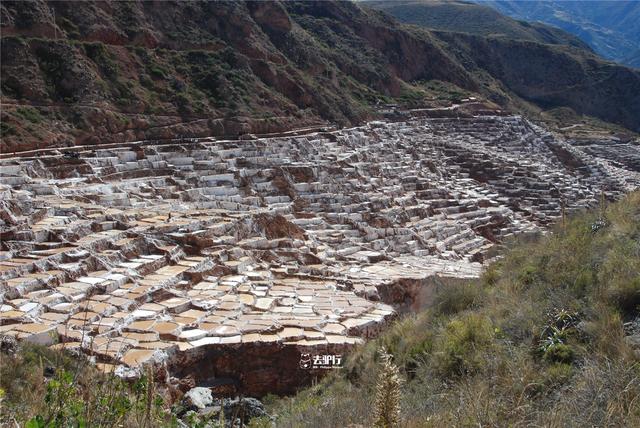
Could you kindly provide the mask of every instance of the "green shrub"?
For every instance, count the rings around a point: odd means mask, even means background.
[[[155,87],[153,80],[146,74],[141,74],[139,78],[141,85],[148,89],[153,90]]]
[[[43,119],[38,110],[32,107],[25,106],[16,108],[16,114],[22,118],[32,123],[40,123]]]
[[[482,283],[488,286],[494,286],[496,285],[501,273],[499,263],[494,263],[487,267],[484,271],[481,277]]]
[[[5,136],[16,135],[17,133],[15,126],[4,121],[0,121],[0,134],[1,136]]]
[[[30,344],[22,344],[14,355],[1,354],[0,375],[0,387],[5,393],[2,402],[0,417],[0,426],[14,420],[29,428],[88,427],[112,427],[117,426],[158,427],[171,425],[172,420],[163,413],[164,401],[156,392],[154,381],[148,373],[132,384],[130,384],[117,377],[99,372],[85,360],[70,356],[61,351]]]
[[[573,373],[573,369],[572,365],[560,362],[555,363],[550,365],[544,372],[544,385],[548,387],[553,387],[567,383],[570,379]]]
[[[99,41],[95,43],[88,43],[84,44],[84,50],[87,55],[98,67],[101,72],[110,80],[116,80],[118,75],[118,66],[113,57],[108,50],[107,46]]]
[[[442,314],[451,315],[472,307],[478,304],[482,296],[482,287],[475,282],[464,282],[462,283],[446,284],[441,291],[437,294],[433,305],[436,311]]]
[[[55,22],[66,32],[68,37],[73,39],[77,39],[81,37],[81,35],[78,28],[73,22],[66,18],[63,17]]]
[[[164,68],[158,65],[152,65],[148,70],[150,75],[155,78],[160,79],[164,79],[169,75],[168,71]]]
[[[610,303],[621,310],[626,313],[631,313],[637,310],[640,306],[640,277],[633,279],[616,281],[607,289],[607,298]]]
[[[594,281],[594,276],[592,270],[585,270],[578,273],[575,278],[572,289],[577,295],[582,297],[588,293],[588,291],[592,289],[595,284]]]
[[[528,286],[532,285],[536,279],[539,275],[539,271],[537,267],[533,264],[529,264],[522,269],[518,276],[518,282],[523,285]]]
[[[548,346],[545,350],[543,356],[544,360],[548,362],[555,363],[561,363],[568,364],[572,362],[574,358],[574,351],[570,346],[563,343],[555,343]]]
[[[493,339],[493,329],[489,320],[477,314],[471,314],[464,317],[450,321],[443,330],[435,344],[433,353],[435,366],[441,377],[448,378],[471,374],[479,370],[484,364],[483,355],[491,346]]]
[[[416,362],[433,351],[433,341],[431,337],[428,337],[419,341],[411,346],[407,351],[407,359],[410,361]]]

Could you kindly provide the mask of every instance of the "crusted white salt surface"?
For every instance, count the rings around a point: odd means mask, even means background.
[[[521,118],[516,116],[418,120],[401,123],[372,123],[359,128],[300,136],[237,141],[202,140],[194,143],[149,144],[79,153],[77,158],[54,155],[0,161],[2,249],[0,256],[0,333],[40,343],[76,347],[92,353],[106,367],[151,364],[200,347],[233,346],[263,342],[287,346],[352,345],[364,337],[375,335],[403,304],[395,300],[397,286],[424,299],[430,295],[420,288],[430,287],[444,277],[468,278],[478,276],[494,245],[516,234],[536,232],[566,212],[597,203],[602,190],[612,199],[639,185],[638,148],[629,144],[603,145],[588,149],[570,145]],[[127,376],[136,371],[117,369]]]

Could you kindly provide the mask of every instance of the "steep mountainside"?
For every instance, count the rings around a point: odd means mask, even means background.
[[[437,30],[461,32],[486,36],[493,36],[511,39],[525,40],[551,44],[561,44],[573,46],[589,50],[589,46],[579,38],[556,28],[541,24],[518,21],[504,15],[489,7],[464,1],[438,1],[412,0],[396,1],[373,0],[366,2],[366,5],[383,11],[406,23],[413,24]]]
[[[599,117],[606,121],[623,124],[637,132],[640,128],[640,72],[609,62],[603,61],[598,57],[579,49],[556,45],[546,45],[533,42],[450,33],[439,32],[435,34],[447,44],[447,49],[456,55],[467,69],[478,74],[488,73],[517,95],[545,109],[567,106],[579,114]]]
[[[533,103],[544,109],[566,106],[578,113],[597,117],[607,121],[623,124],[631,129],[638,130],[638,119],[640,115],[640,74],[636,71],[603,60],[570,35],[547,26],[516,21],[498,14],[486,7],[460,1],[444,2],[418,1],[372,1],[364,4],[388,12],[401,21],[427,28],[444,44],[446,51],[454,57],[486,87],[492,84],[487,80],[487,74],[509,93]],[[500,104],[505,101],[494,94],[490,98]]]
[[[3,122],[4,150],[24,149],[22,144],[40,146],[122,141],[134,139],[273,131],[324,119],[346,124],[364,119],[375,101],[404,94],[404,81],[439,79],[473,90],[476,82],[425,34],[410,35],[390,20],[349,3],[283,4],[275,2],[142,2],[2,2],[2,94],[5,107]],[[10,110],[10,105],[20,103],[39,107]]]
[[[503,13],[515,18],[542,22],[558,27],[579,37],[587,43],[598,53],[605,57],[640,69],[640,58],[638,54],[640,47],[640,2],[632,0],[614,1],[591,0],[587,1],[559,1],[555,0],[540,2],[504,0],[482,0],[481,3],[493,7]]]
[[[453,99],[475,92],[508,108],[523,105],[522,97],[546,106],[566,106],[583,113],[619,123],[631,129],[640,129],[640,118],[637,114],[640,74],[603,61],[582,49],[558,46],[557,52],[539,43],[458,36],[405,27],[383,13],[348,2],[46,2],[41,0],[32,2],[2,2],[0,7],[2,27],[2,148],[3,152],[79,144],[99,144],[150,139],[271,132],[329,121],[345,125],[371,118],[377,103],[392,101],[420,106],[431,100]],[[534,50],[546,79],[539,79],[540,69],[511,62],[528,56]],[[492,62],[484,61],[482,52],[470,51],[473,46],[490,50]]]

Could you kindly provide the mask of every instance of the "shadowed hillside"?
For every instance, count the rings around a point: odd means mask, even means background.
[[[618,123],[638,132],[640,128],[640,72],[602,60],[598,57],[581,49],[558,45],[548,45],[518,40],[508,40],[501,38],[486,38],[472,35],[438,32],[437,36],[447,43],[447,50],[453,52],[467,68],[481,74],[486,72],[520,97],[533,103],[546,110],[564,106],[572,109],[579,114],[594,116],[606,121]]]
[[[404,23],[417,25],[433,31],[434,35],[446,44],[444,49],[454,57],[486,87],[491,87],[492,83],[486,80],[487,72],[508,94],[514,94],[546,110],[563,106],[570,108],[579,114],[597,117],[603,120],[620,124],[638,132],[640,124],[640,80],[638,71],[606,61],[594,54],[586,44],[576,37],[563,31],[547,25],[517,21],[501,15],[488,7],[463,1],[437,2],[413,0],[409,1],[373,1],[363,3],[389,13]],[[493,100],[501,103],[505,101],[494,96]]]

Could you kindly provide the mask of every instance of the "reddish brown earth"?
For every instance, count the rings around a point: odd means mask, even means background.
[[[411,107],[446,105],[472,93],[502,107],[536,113],[536,105],[545,108],[563,106],[638,130],[640,74],[636,71],[604,62],[589,52],[562,46],[514,42],[408,28],[381,13],[351,2],[138,2],[92,1],[94,2],[5,1],[0,5],[2,53],[1,64],[2,152],[16,152],[47,147],[62,147],[195,137],[271,133],[320,123],[355,124],[376,116],[376,106],[392,102]],[[537,58],[533,67],[521,67],[529,56]],[[460,114],[483,114],[480,109]]]

